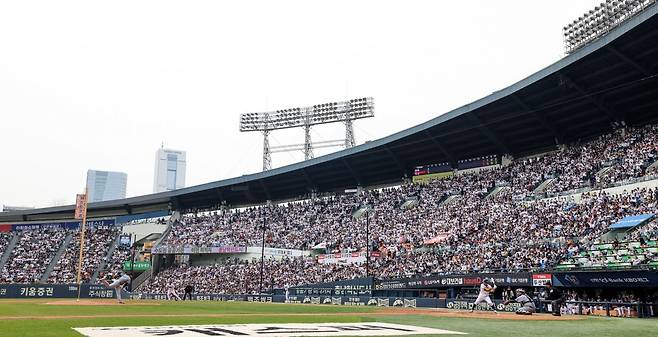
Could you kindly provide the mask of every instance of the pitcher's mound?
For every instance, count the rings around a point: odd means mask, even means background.
[[[85,305],[88,306],[125,306],[148,305],[161,305],[158,303],[154,302],[128,301],[124,301],[124,304],[120,304],[115,300],[91,299],[81,299],[80,301],[74,300],[62,300],[47,302],[44,304],[49,305],[77,306]]]

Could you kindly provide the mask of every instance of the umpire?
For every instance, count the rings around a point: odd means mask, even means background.
[[[183,301],[189,296],[189,299],[191,302],[192,298],[192,294],[194,291],[194,286],[190,284],[189,284],[185,286],[184,290],[184,294]]]
[[[552,316],[561,316],[560,309],[561,305],[563,301],[563,296],[562,292],[558,289],[553,287],[550,281],[546,283],[547,293],[546,301],[550,301],[552,309]]]

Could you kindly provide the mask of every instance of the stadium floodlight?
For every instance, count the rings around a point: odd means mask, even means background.
[[[358,119],[374,117],[374,101],[372,97],[352,99],[345,101],[318,104],[311,106],[282,109],[271,112],[255,113],[245,113],[240,115],[240,132],[247,132],[259,131],[264,135],[263,158],[263,171],[271,169],[271,151],[268,139],[269,133],[274,130],[302,127],[305,129],[305,142],[301,145],[292,145],[290,149],[280,149],[276,152],[303,150],[306,160],[311,159],[313,155],[312,151],[314,147],[311,140],[310,128],[315,125],[341,122],[345,124],[346,129],[345,140],[339,144],[347,148],[355,146],[354,133],[352,123]],[[328,147],[324,143],[322,147]]]
[[[563,28],[564,45],[566,53],[569,54],[606,34],[611,30],[642,11],[649,6],[655,3],[658,0],[607,0],[586,13]]]

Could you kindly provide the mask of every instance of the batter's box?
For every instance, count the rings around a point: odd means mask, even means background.
[[[299,336],[393,336],[427,334],[457,334],[461,335],[465,333],[432,328],[395,324],[372,322],[374,323],[331,323],[299,324],[295,323],[287,324],[245,324],[223,325],[195,325],[173,326],[137,327],[108,327],[74,328],[75,330],[88,337],[142,337],[165,336],[188,337],[219,336],[265,336],[276,337]]]

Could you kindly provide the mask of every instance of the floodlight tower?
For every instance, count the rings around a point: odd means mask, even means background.
[[[278,152],[303,151],[305,160],[313,158],[313,149],[333,147],[341,147],[348,148],[355,145],[355,140],[353,128],[353,121],[358,119],[374,117],[374,98],[359,98],[346,101],[326,103],[305,107],[291,108],[262,113],[246,113],[240,115],[240,132],[261,131],[264,137],[263,148],[263,171],[271,169],[271,154]],[[312,143],[310,131],[312,126],[320,124],[328,124],[338,122],[345,123],[345,140],[332,140]],[[286,145],[273,147],[269,145],[269,135],[271,131],[281,129],[294,128],[303,126],[305,135],[303,144]]]
[[[565,52],[569,54],[607,34],[612,29],[638,14],[648,7],[654,4],[657,0],[606,0],[599,5],[585,13],[577,19],[563,28],[563,32]]]

